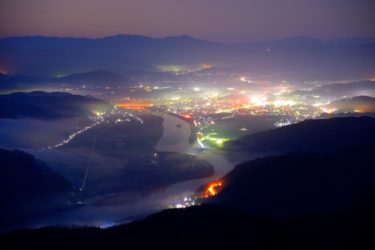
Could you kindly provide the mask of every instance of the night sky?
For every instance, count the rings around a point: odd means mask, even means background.
[[[122,33],[127,34],[137,34],[158,37],[186,34],[207,40],[238,42],[260,40],[272,40],[300,36],[309,36],[325,40],[329,39],[356,36],[375,38],[375,1],[371,0],[62,0],[0,0],[0,37],[27,35],[67,36],[82,37],[100,37]]]

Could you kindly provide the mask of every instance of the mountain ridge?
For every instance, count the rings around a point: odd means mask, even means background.
[[[235,141],[227,143],[225,147],[228,155],[233,154],[237,156],[249,153],[257,153],[267,154],[271,153],[276,154],[286,153],[297,150],[306,152],[321,153],[327,152],[351,145],[361,143],[370,143],[375,140],[375,119],[370,117],[363,116],[361,117],[339,117],[328,119],[307,120],[299,123],[267,131],[244,136]]]
[[[375,43],[362,43],[354,45],[350,43],[339,44],[331,41],[325,42],[311,38],[302,37],[268,42],[255,42],[237,44],[229,43],[220,43],[198,39],[188,36],[177,36],[161,38],[153,38],[135,35],[118,35],[114,36],[96,39],[80,38],[36,37],[17,37],[0,39],[0,52],[3,56],[0,60],[0,68],[11,69],[12,74],[31,74],[49,76],[59,72],[82,72],[105,68],[112,71],[121,73],[125,70],[157,70],[159,66],[178,65],[199,65],[205,63],[210,64],[216,67],[233,68],[249,71],[249,73],[281,75],[286,78],[290,77],[310,79],[362,79],[370,77],[375,69]],[[332,68],[330,72],[326,71],[328,65]]]

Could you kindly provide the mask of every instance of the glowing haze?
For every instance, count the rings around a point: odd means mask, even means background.
[[[375,38],[374,18],[375,1],[369,0],[227,0],[63,0],[0,0],[0,37],[12,36],[35,35],[85,37],[101,37],[120,33],[131,34],[138,34],[158,37],[185,34],[204,39],[220,41],[230,41],[235,42],[257,40],[269,40],[300,36],[310,36],[322,39],[329,39],[353,36],[371,37]]]

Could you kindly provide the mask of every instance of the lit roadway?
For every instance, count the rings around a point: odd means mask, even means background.
[[[91,149],[87,166],[85,172],[82,182],[82,183],[79,189],[80,192],[84,191],[84,189],[86,185],[89,172],[90,169],[92,164],[92,161],[95,149],[97,138],[96,134],[94,137],[94,140]]]

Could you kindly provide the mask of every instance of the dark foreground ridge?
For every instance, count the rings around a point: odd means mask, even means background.
[[[373,155],[375,144],[352,147],[325,154],[296,152],[280,156],[270,156],[241,164],[223,178],[224,189],[215,197],[208,202],[240,209],[254,215],[278,218],[302,217],[310,214],[315,215],[334,213],[349,213],[353,211],[364,210],[375,205],[375,159]]]
[[[374,219],[371,211],[359,211],[351,216],[343,214],[336,214],[317,216],[307,216],[286,220],[277,220],[268,218],[256,217],[244,212],[220,206],[208,205],[183,209],[166,210],[140,221],[127,225],[107,229],[91,228],[72,228],[50,227],[33,230],[21,230],[0,236],[1,243],[15,249],[25,249],[31,246],[36,249],[118,249],[122,247],[129,249],[177,249],[205,249],[371,249],[371,245],[367,245],[371,241],[370,229]]]

